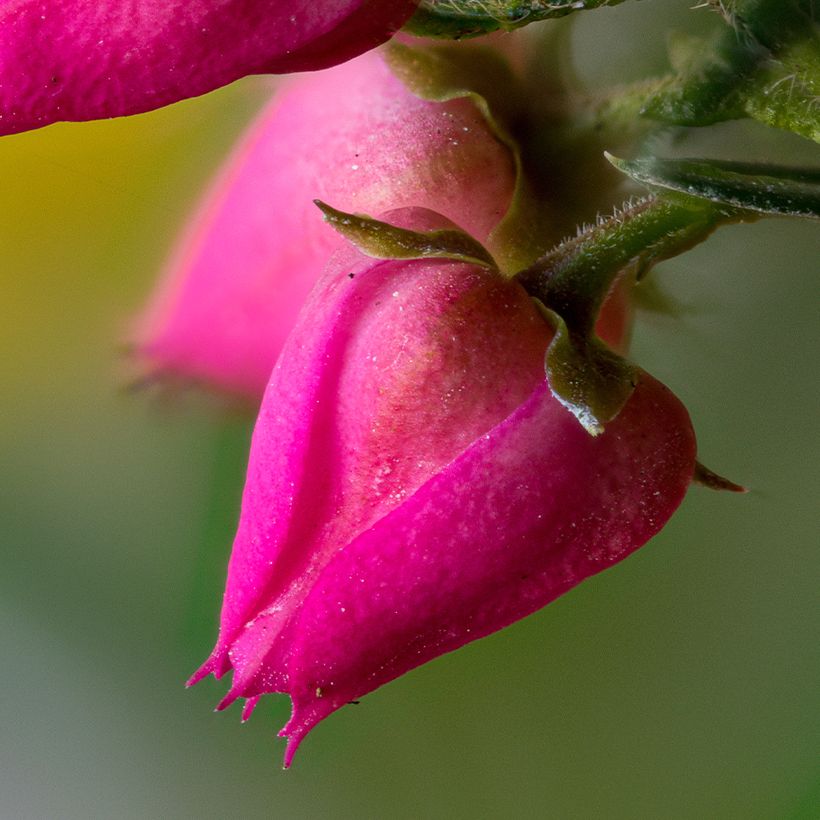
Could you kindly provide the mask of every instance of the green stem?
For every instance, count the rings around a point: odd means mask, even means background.
[[[516,278],[528,292],[561,316],[573,333],[592,335],[601,306],[618,275],[626,268],[635,266],[641,276],[654,264],[684,251],[706,238],[719,224],[737,218],[734,211],[718,205],[688,198],[649,196],[628,205],[608,218],[584,230],[576,237],[561,244],[533,265],[517,274]]]
[[[606,423],[616,417],[631,395],[640,376],[639,369],[608,348],[595,334],[595,325],[601,307],[615,280],[627,267],[635,268],[640,276],[656,263],[684,251],[704,239],[719,224],[737,218],[737,211],[717,204],[674,194],[641,199],[560,245],[532,266],[516,274],[516,278],[543,308],[545,318],[554,326],[555,334],[546,354],[545,369],[551,392],[576,418],[591,435],[600,435]]]

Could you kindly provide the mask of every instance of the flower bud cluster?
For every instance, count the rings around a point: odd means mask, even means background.
[[[493,81],[469,49],[450,62],[440,49],[373,51],[408,20],[418,0],[151,0],[137,5],[119,0],[21,0],[0,5],[0,135],[67,120],[83,120],[141,112],[211,90],[248,74],[326,70],[285,81],[241,141],[196,213],[134,333],[137,357],[148,372],[192,379],[261,403],[215,649],[191,681],[233,671],[232,685],[220,708],[245,698],[245,718],[263,693],[287,693],[293,701],[285,765],[310,729],[341,706],[427,661],[518,620],[636,550],[655,534],[678,506],[695,472],[695,440],[686,411],[670,392],[638,368],[618,365],[630,328],[630,278],[585,279],[588,311],[571,292],[573,276],[548,268],[518,279],[494,260],[522,260],[544,240],[535,236],[527,166],[504,120],[526,95]],[[609,372],[630,374],[624,400],[602,434],[591,436],[568,410],[593,362],[603,363],[595,389],[606,392]],[[560,365],[563,350],[572,358],[560,391],[545,377],[545,360]],[[557,301],[539,304],[523,286],[536,278]],[[507,46],[486,64],[499,65],[524,59]],[[555,312],[555,304],[576,305],[575,322]],[[494,84],[498,112],[485,96]]]
[[[603,435],[593,438],[550,392],[543,364],[554,330],[520,283],[489,263],[433,251],[392,253],[343,240],[312,203],[318,198],[345,212],[372,214],[417,240],[459,230],[495,251],[500,223],[514,211],[521,184],[519,159],[475,95],[423,99],[398,78],[383,54],[375,51],[327,72],[295,79],[274,96],[229,160],[192,223],[138,329],[138,352],[150,368],[202,381],[261,400],[215,651],[191,680],[234,673],[223,707],[244,698],[246,718],[263,693],[289,693],[293,704],[286,764],[310,729],[336,709],[431,658],[506,626],[631,553],[655,534],[678,506],[694,473],[695,441],[685,408],[662,386],[642,371],[633,395]],[[629,279],[619,280],[598,319],[597,332],[614,349],[622,349],[630,329]]]
[[[509,9],[507,19],[476,10],[471,24],[446,9],[412,0],[15,0],[0,3],[0,136],[46,125],[139,113],[209,91],[251,74],[316,72],[284,81],[235,150],[199,207],[134,332],[135,356],[150,374],[192,379],[260,405],[215,649],[191,681],[234,673],[221,709],[242,697],[245,719],[265,693],[288,693],[293,703],[285,765],[309,731],[335,710],[417,666],[524,617],[640,548],[669,521],[693,479],[724,489],[741,489],[697,464],[694,433],[686,409],[665,387],[623,357],[631,327],[631,278],[749,211],[817,215],[804,175],[772,171],[764,193],[748,165],[613,160],[635,178],[675,193],[649,197],[544,253],[543,212],[565,216],[545,191],[545,169],[561,173],[564,198],[584,198],[590,175],[563,161],[569,127],[556,140],[555,121],[572,117],[573,104],[551,99],[542,81],[524,91],[511,66],[533,79],[549,62],[505,44],[494,53],[392,44],[376,52],[416,13],[410,29],[438,35],[476,33],[571,9]],[[691,71],[699,91],[665,81],[647,110],[673,121],[697,125],[705,74],[725,77],[722,57],[720,71]],[[750,13],[743,39],[731,34],[732,52],[759,60],[755,14]],[[518,144],[516,126],[533,138]],[[719,119],[711,102],[704,121]]]

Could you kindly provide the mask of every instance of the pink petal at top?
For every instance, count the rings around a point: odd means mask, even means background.
[[[467,98],[438,103],[418,99],[394,76],[379,53],[371,53],[330,71],[297,79],[263,112],[228,164],[194,220],[137,331],[137,347],[147,367],[209,382],[259,399],[281,347],[295,323],[298,310],[322,270],[338,239],[311,201],[317,197],[342,210],[377,214],[386,209],[413,205],[437,210],[483,241],[506,213],[515,185],[515,167],[508,149],[495,138],[479,110]]]
[[[413,12],[418,0],[140,0],[0,0],[0,134],[15,133],[59,121],[86,120],[139,113],[210,91],[248,74],[289,72],[325,68],[351,58],[387,40]]]

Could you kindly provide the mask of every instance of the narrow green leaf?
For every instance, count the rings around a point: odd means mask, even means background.
[[[333,208],[319,200],[313,200],[322,212],[326,221],[368,256],[381,259],[410,259],[433,258],[449,259],[478,265],[492,269],[496,268],[493,258],[483,246],[469,235],[457,229],[449,229],[421,232],[400,228],[364,215],[346,213]]]
[[[648,158],[626,161],[608,155],[608,159],[617,168],[637,181],[652,187],[666,189],[745,211],[767,214],[820,218],[820,169],[793,168],[771,165],[700,159],[670,159]]]
[[[421,0],[418,11],[404,28],[417,36],[457,39],[476,36],[501,29],[509,30],[542,20],[562,17],[575,11],[620,4],[624,0]]]

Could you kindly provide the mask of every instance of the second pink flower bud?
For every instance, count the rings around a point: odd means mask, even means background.
[[[383,53],[373,52],[340,67],[293,80],[259,117],[226,165],[193,221],[137,331],[137,350],[148,369],[203,381],[259,399],[283,343],[293,326],[300,308],[338,239],[312,202],[318,197],[345,211],[375,214],[391,208],[414,206],[429,208],[451,219],[484,243],[509,209],[516,183],[516,161],[473,101],[466,96],[439,103],[418,98],[393,74]]]

